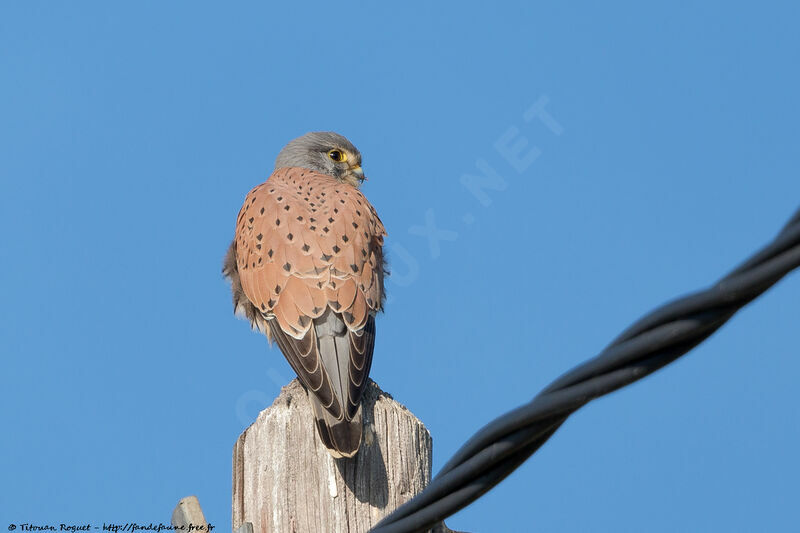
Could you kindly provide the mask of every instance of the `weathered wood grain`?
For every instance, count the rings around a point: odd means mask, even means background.
[[[358,454],[352,459],[334,459],[321,444],[314,427],[310,404],[302,386],[296,380],[284,387],[272,406],[261,412],[255,422],[238,438],[233,450],[233,530],[250,521],[255,533],[366,532],[382,518],[423,489],[430,482],[432,459],[432,440],[425,426],[408,410],[370,382],[364,394],[364,440]]]
[[[178,527],[187,527],[191,525],[195,527],[202,526],[207,529],[207,523],[197,497],[195,496],[189,496],[180,500],[173,512],[171,519],[171,525]]]

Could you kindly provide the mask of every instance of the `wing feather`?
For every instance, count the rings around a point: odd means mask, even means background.
[[[383,299],[383,262],[382,247],[385,230],[374,209],[359,190],[326,175],[300,168],[284,168],[275,171],[269,179],[248,194],[237,218],[234,253],[240,291],[261,315],[274,339],[303,384],[313,395],[324,412],[324,418],[316,417],[320,434],[327,445],[344,431],[335,421],[360,423],[359,405],[371,366],[375,337],[375,313],[381,310]]]

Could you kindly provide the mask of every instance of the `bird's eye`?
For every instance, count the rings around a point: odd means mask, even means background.
[[[346,154],[340,150],[334,149],[327,152],[330,159],[336,162],[343,162],[347,160]]]

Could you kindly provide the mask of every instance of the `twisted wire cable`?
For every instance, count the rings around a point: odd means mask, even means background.
[[[401,533],[427,530],[474,501],[499,483],[525,461],[548,440],[569,416],[592,400],[635,382],[681,357],[714,333],[740,309],[763,293],[790,272],[800,266],[800,209],[774,240],[708,289],[685,296],[659,307],[629,327],[598,355],[561,376],[544,389],[529,403],[512,410],[487,424],[465,443],[440,471],[425,490],[378,523],[371,531],[375,533]]]

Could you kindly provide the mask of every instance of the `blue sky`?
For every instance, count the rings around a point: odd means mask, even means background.
[[[245,193],[268,176],[277,152],[288,140],[309,130],[336,130],[348,136],[364,153],[365,191],[388,228],[387,248],[394,271],[386,313],[380,317],[372,377],[423,421],[434,436],[434,472],[485,421],[526,401],[557,375],[596,353],[634,319],[663,301],[711,283],[772,237],[798,207],[800,10],[795,3],[685,2],[656,6],[634,2],[454,4],[239,3],[223,7],[209,2],[63,3],[4,2],[0,8],[0,222],[3,281],[0,285],[0,371],[6,384],[0,392],[0,520],[4,522],[167,521],[179,497],[197,494],[210,521],[225,530],[230,524],[231,449],[237,437],[293,375],[280,353],[233,316],[220,265]],[[453,528],[471,531],[784,531],[797,526],[800,426],[796,389],[800,277],[794,274],[749,307],[688,357],[635,385],[590,405],[571,418],[543,449],[494,491],[448,521]],[[461,182],[484,166],[496,172],[496,187],[476,196]],[[423,228],[429,216],[444,239],[432,246]],[[509,147],[525,139],[521,160],[508,156]],[[536,103],[547,113],[527,114]]]

